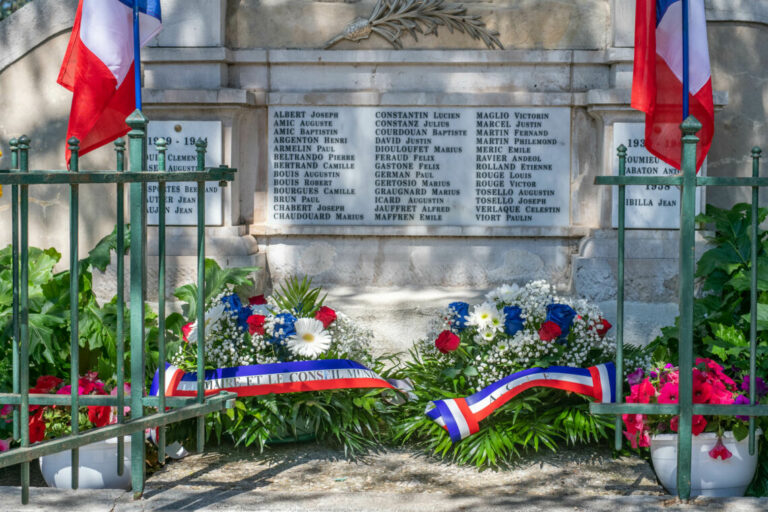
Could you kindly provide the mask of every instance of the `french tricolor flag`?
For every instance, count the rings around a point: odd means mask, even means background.
[[[124,121],[135,108],[134,53],[134,3],[138,3],[140,31],[139,45],[143,46],[161,30],[161,9],[159,0],[80,0],[72,33],[57,82],[74,93],[66,138],[74,137],[80,139],[80,154],[84,154],[126,134],[130,130]],[[69,163],[70,156],[68,148],[65,156]]]
[[[700,168],[710,148],[714,129],[714,112],[710,66],[706,29],[704,0],[637,0],[636,9],[634,69],[631,106],[646,113],[645,146],[648,151],[670,165],[680,170],[681,164],[681,134],[679,126],[687,114],[693,115],[703,125],[697,136],[701,139],[697,149],[696,169]],[[683,29],[684,11],[688,12],[687,34]],[[688,112],[684,112],[685,93],[689,106]],[[687,81],[687,93],[682,92]],[[687,46],[687,60],[684,50]]]

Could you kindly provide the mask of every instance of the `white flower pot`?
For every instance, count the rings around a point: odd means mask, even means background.
[[[125,449],[123,464],[123,475],[117,475],[117,438],[113,438],[100,442],[79,447],[79,489],[120,489],[129,490],[131,486],[131,464],[130,460],[131,444],[131,436],[123,437]],[[65,489],[71,489],[71,451],[66,451],[40,457],[40,466],[42,474],[48,486]]]
[[[732,453],[732,457],[725,460],[711,458],[709,452],[717,443],[717,435],[713,433],[703,433],[692,438],[691,496],[710,496],[714,497],[743,496],[755,473],[757,462],[757,453],[749,456],[748,437],[738,442],[731,431],[724,433],[722,440],[725,447]],[[651,437],[651,454],[654,467],[658,479],[668,492],[673,495],[677,495],[677,454],[678,434],[660,434]],[[756,436],[761,436],[761,430],[756,430]]]

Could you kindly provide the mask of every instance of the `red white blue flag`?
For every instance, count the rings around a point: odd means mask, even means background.
[[[646,113],[645,136],[645,147],[651,153],[677,169],[681,169],[681,134],[679,126],[683,120],[685,93],[689,106],[688,114],[692,115],[703,125],[697,135],[701,140],[697,148],[696,169],[700,168],[710,148],[714,130],[714,111],[704,0],[637,0],[636,7],[634,72],[633,80],[631,106]],[[687,35],[683,30],[684,10],[688,11]],[[684,94],[684,84],[687,80],[688,87]]]
[[[354,361],[338,359],[276,363],[253,365],[207,370],[204,377],[204,394],[208,396],[223,391],[231,391],[240,396],[255,396],[295,392],[358,388],[384,388],[397,389],[392,385],[400,383],[387,381],[368,368]],[[197,396],[197,374],[193,372],[187,373],[172,365],[166,365],[165,380],[165,396]],[[159,373],[156,373],[149,393],[154,396],[159,393]]]
[[[592,397],[595,401],[607,403],[614,402],[616,398],[615,367],[612,362],[584,369],[580,368],[555,366],[544,368],[534,368],[517,372],[488,386],[470,397],[432,401],[427,408],[426,415],[448,431],[451,440],[455,443],[479,431],[479,422],[488,416],[518,394],[533,387],[544,387],[558,389]]]
[[[73,92],[72,104],[67,133],[67,139],[74,136],[80,140],[80,154],[84,154],[126,134],[130,130],[124,121],[135,108],[134,60],[134,37],[133,14],[134,1],[138,2],[140,30],[140,46],[143,46],[161,30],[160,0],[80,0],[72,33],[57,81],[62,86]],[[70,154],[67,148],[65,157],[69,162]]]

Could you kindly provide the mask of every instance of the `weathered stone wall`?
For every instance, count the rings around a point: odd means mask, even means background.
[[[606,47],[610,17],[610,0],[500,0],[478,1],[470,0],[462,2],[471,14],[481,16],[489,28],[499,32],[502,45],[509,49],[601,49]],[[227,45],[232,48],[320,48],[357,17],[368,18],[377,0],[269,0],[256,2],[229,0],[227,4]],[[418,41],[407,35],[401,39],[409,49],[485,49],[485,44],[464,34],[440,26],[438,30],[439,37],[418,35]],[[333,49],[388,49],[392,46],[378,35],[357,43],[343,40]]]

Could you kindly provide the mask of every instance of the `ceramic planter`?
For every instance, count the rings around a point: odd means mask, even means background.
[[[749,455],[748,438],[737,442],[731,431],[724,433],[722,440],[725,447],[732,453],[732,457],[725,460],[711,458],[709,452],[717,443],[717,435],[713,433],[703,433],[692,438],[691,496],[711,496],[716,497],[743,496],[755,473],[757,462],[757,454]],[[672,496],[677,494],[677,454],[678,434],[660,434],[651,437],[651,456],[658,480]],[[757,430],[756,435],[761,435],[761,431]]]
[[[122,476],[117,474],[117,438],[87,445],[79,448],[79,489],[122,489],[129,490],[131,486],[131,437],[127,436],[123,440],[125,445]],[[71,489],[71,451],[66,451],[40,457],[40,468],[45,481],[51,487],[66,489]]]

